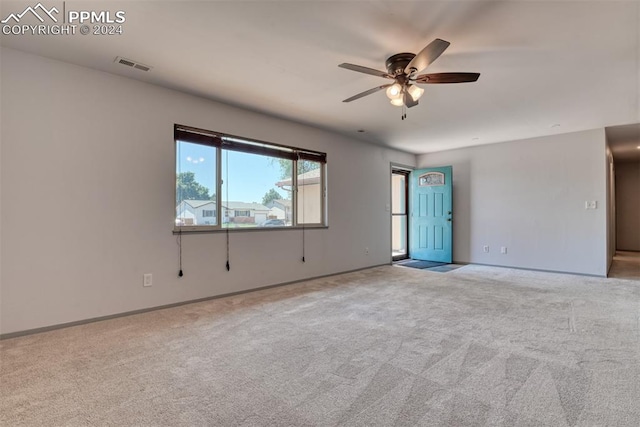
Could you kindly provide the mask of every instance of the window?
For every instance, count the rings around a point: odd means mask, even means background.
[[[299,224],[320,224],[322,221],[323,201],[324,199],[320,183],[322,180],[322,167],[321,163],[307,160],[298,161],[298,176],[297,183],[298,187],[297,196],[297,216]]]
[[[176,141],[176,226],[195,226],[206,225],[203,220],[205,212],[215,212],[217,195],[217,163],[218,153],[215,147],[184,141]],[[209,225],[217,225],[215,220],[208,220]],[[210,216],[215,218],[215,214]]]
[[[268,227],[325,226],[326,192],[325,181],[326,157],[324,153],[250,140],[213,132],[175,125],[176,159],[176,228],[194,230],[238,229]],[[216,218],[223,218],[219,223]]]
[[[419,186],[440,186],[445,185],[445,177],[444,173],[438,172],[428,172],[428,173],[421,175],[418,180],[419,182]]]
[[[285,212],[274,205],[273,201],[285,199],[291,200],[292,193],[276,186],[277,182],[284,176],[291,176],[293,160],[267,155],[228,150],[223,147],[221,156],[222,160],[222,208],[231,211],[230,218],[222,224],[222,228],[235,228],[262,227],[267,225],[267,220],[273,216],[277,219],[285,219]],[[282,226],[292,226],[291,222],[285,224]]]

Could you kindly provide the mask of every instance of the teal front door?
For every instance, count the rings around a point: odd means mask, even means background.
[[[410,250],[409,255],[413,259],[451,263],[452,257],[452,166],[416,170],[411,173],[410,180]]]

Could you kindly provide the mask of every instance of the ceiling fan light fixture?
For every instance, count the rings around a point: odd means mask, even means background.
[[[386,93],[387,97],[391,100],[401,98],[402,90],[402,86],[398,83],[396,83],[387,88]]]
[[[421,50],[418,54],[408,53],[399,53],[388,57],[385,62],[386,72],[354,64],[346,63],[338,64],[340,68],[388,79],[387,83],[362,92],[343,100],[346,103],[354,101],[386,89],[386,94],[392,105],[410,108],[418,105],[418,101],[424,93],[424,89],[415,84],[444,84],[473,82],[477,81],[480,73],[459,72],[433,73],[416,75],[435,61],[449,47],[450,42],[440,39],[435,39]],[[403,107],[402,120],[407,117]]]
[[[415,85],[409,85],[407,91],[414,101],[418,101],[423,94],[425,90]]]

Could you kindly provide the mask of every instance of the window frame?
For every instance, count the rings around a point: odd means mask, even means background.
[[[215,135],[209,135],[200,130],[193,128],[192,135],[190,135],[191,140],[178,139],[180,134],[179,129],[186,128],[178,125],[174,125],[174,168],[177,163],[178,151],[178,141],[202,145],[214,148],[216,151],[216,159],[215,163],[216,167],[214,192],[216,203],[215,213],[216,225],[204,224],[198,225],[194,224],[190,225],[183,224],[182,221],[178,224],[176,223],[177,217],[174,218],[174,232],[182,232],[187,231],[208,232],[220,230],[222,221],[220,214],[220,204],[218,201],[221,194],[221,159],[219,145],[211,138],[215,138]],[[174,178],[174,199],[173,204],[177,207],[175,197],[178,191],[177,184],[177,179]]]
[[[319,178],[320,190],[320,209],[321,213],[320,218],[320,222],[316,223],[307,222],[303,223],[299,223],[298,196],[299,191],[298,178],[299,175],[297,161],[293,164],[292,168],[296,171],[295,175],[293,179],[293,183],[295,190],[292,199],[292,210],[295,204],[296,209],[292,211],[292,216],[294,219],[294,224],[296,224],[297,228],[308,228],[321,227],[326,225],[326,183],[325,179],[326,169],[326,162],[319,162],[315,160],[307,159],[303,158],[302,161],[306,160],[316,162],[320,164],[320,174]]]
[[[174,226],[173,233],[227,232],[262,231],[299,229],[308,228],[328,228],[327,217],[327,188],[326,175],[327,153],[252,139],[176,124],[174,124],[174,169],[178,159],[178,143],[182,142],[212,147],[216,150],[215,197],[215,211],[216,225],[185,225],[176,223],[176,200],[174,195]],[[228,210],[221,208],[224,202],[221,198],[223,181],[222,176],[222,157],[224,150],[242,152],[250,154],[266,156],[273,158],[284,158],[292,160],[292,194],[291,198],[292,220],[292,226],[270,227],[230,228],[223,226],[224,219],[229,219]],[[319,163],[320,167],[319,183],[320,187],[320,223],[298,223],[298,160],[306,160]],[[174,194],[177,194],[177,180],[175,180]]]

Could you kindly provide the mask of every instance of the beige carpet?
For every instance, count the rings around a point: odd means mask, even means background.
[[[0,425],[5,426],[391,426],[640,426],[640,282],[470,266],[442,273],[388,266],[283,287],[34,335],[0,342]]]

